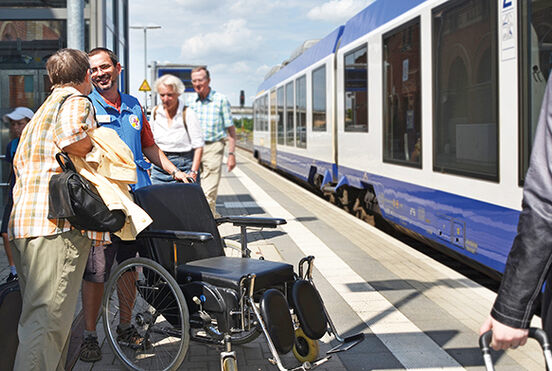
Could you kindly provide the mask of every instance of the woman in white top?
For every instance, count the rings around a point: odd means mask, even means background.
[[[186,88],[180,79],[174,75],[166,74],[155,81],[155,89],[159,95],[162,103],[153,108],[150,122],[155,142],[171,162],[190,177],[199,182],[199,171],[204,143],[201,126],[195,113],[192,109],[188,109],[179,98]],[[154,184],[174,182],[173,174],[169,174],[155,165],[152,170],[151,177]]]

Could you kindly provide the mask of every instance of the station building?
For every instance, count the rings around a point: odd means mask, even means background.
[[[67,29],[67,0],[1,0],[0,5],[0,118],[18,106],[24,106],[36,111],[50,92],[50,85],[45,66],[48,57],[59,49],[67,47],[67,35],[72,31]],[[129,40],[128,10],[129,0],[84,0],[85,41],[84,39],[85,51],[101,46],[111,49],[118,55],[123,69],[119,83],[122,91],[128,91],[128,82],[127,69],[129,58],[128,46]],[[9,165],[3,162],[0,167],[0,209],[4,204],[10,171]],[[0,157],[4,157],[4,152],[7,144],[11,139],[8,125],[0,121]]]

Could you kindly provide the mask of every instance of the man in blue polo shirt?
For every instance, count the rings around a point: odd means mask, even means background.
[[[137,183],[131,186],[132,190],[152,184],[147,171],[151,165],[144,157],[170,174],[177,180],[186,182],[186,173],[180,171],[164,154],[155,143],[151,129],[138,100],[134,97],[120,92],[117,83],[121,68],[116,55],[106,48],[95,48],[89,52],[91,78],[95,88],[89,96],[94,104],[98,125],[114,129],[133,152],[137,170]],[[91,249],[83,281],[82,297],[85,326],[84,340],[81,348],[80,359],[87,362],[93,362],[102,358],[96,335],[96,322],[100,307],[104,288],[104,283],[107,279],[116,254],[118,263],[135,256],[140,247],[138,241],[123,241],[112,235],[112,243],[105,248],[101,246]],[[121,315],[117,339],[120,343],[131,346],[140,345],[143,340],[134,327],[130,325],[130,319]],[[133,281],[137,278],[129,272],[121,277],[120,284],[134,286]],[[126,302],[133,303],[135,298],[130,296]]]

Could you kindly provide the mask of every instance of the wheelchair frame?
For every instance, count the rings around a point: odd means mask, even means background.
[[[192,245],[200,244],[213,239],[212,233],[168,230],[150,230],[140,233],[139,238],[171,240],[174,248],[175,272],[169,273],[158,261],[159,257],[152,244],[148,242],[148,248],[151,258],[133,258],[122,263],[115,272],[107,283],[103,300],[102,315],[108,341],[114,352],[127,368],[140,369],[125,357],[111,331],[108,323],[111,294],[117,285],[117,280],[125,269],[141,264],[149,269],[155,269],[159,275],[165,278],[167,284],[175,294],[179,307],[184,307],[186,313],[182,319],[182,341],[184,349],[182,353],[178,353],[173,362],[163,369],[177,369],[184,359],[189,345],[188,339],[224,346],[224,350],[220,354],[221,370],[237,370],[236,354],[232,349],[232,344],[240,344],[252,341],[262,333],[266,339],[272,356],[268,361],[280,370],[307,370],[312,369],[328,361],[331,355],[318,359],[313,362],[306,361],[296,368],[285,368],[279,354],[279,343],[272,338],[270,325],[261,312],[260,303],[270,288],[261,288],[259,292],[255,292],[256,272],[251,272],[239,279],[238,308],[228,312],[232,318],[238,316],[239,329],[228,324],[227,331],[221,331],[218,327],[221,323],[203,308],[206,299],[196,296],[188,298],[176,279],[177,271],[176,241],[185,241]],[[289,283],[294,284],[299,280],[308,281],[319,299],[326,322],[325,333],[333,335],[340,344],[329,351],[327,354],[347,350],[364,340],[364,334],[360,333],[343,339],[337,331],[314,284],[312,275],[314,256],[302,258],[298,265],[299,276],[293,272],[294,280],[290,282],[281,282],[282,288],[278,289],[285,300],[290,316],[294,342],[298,344],[294,333],[301,325],[294,312],[295,308],[288,302]],[[217,226],[223,223],[231,223],[241,229],[241,247],[242,259],[250,259],[250,252],[247,246],[247,227],[273,228],[286,223],[285,219],[246,217],[239,217],[224,217],[216,220]],[[190,300],[200,309],[190,316],[188,312]],[[205,335],[192,335],[192,328],[199,328]],[[150,325],[146,331],[145,340],[149,338]],[[206,284],[201,281],[192,281],[199,285]],[[147,259],[156,264],[144,264]],[[246,333],[240,338],[232,335]],[[153,308],[156,312],[164,309]],[[267,298],[267,306],[271,305]],[[214,286],[218,291],[219,287]]]

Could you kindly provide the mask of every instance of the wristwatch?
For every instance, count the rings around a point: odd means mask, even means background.
[[[228,156],[233,155],[235,155],[234,152],[228,152]]]
[[[175,178],[176,173],[180,171],[177,167],[176,169],[171,172],[171,175],[174,180]]]
[[[199,172],[195,170],[191,170],[189,173],[193,175],[197,175],[198,173]]]

